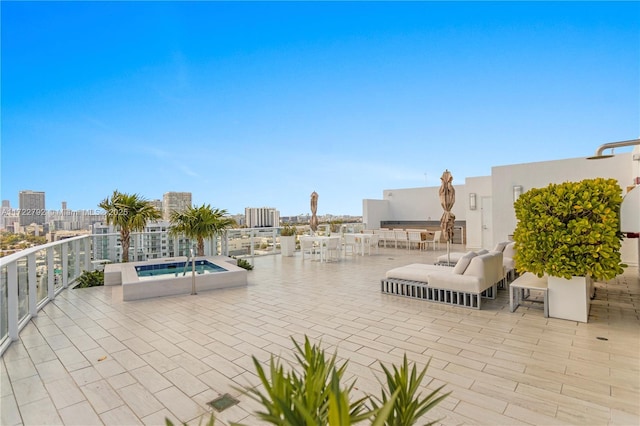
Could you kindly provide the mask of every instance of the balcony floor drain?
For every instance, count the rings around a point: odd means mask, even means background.
[[[217,411],[220,412],[230,407],[239,403],[239,401],[227,393],[207,403],[212,407]]]

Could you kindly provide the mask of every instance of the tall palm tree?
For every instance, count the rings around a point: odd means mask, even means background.
[[[213,208],[208,204],[197,207],[188,206],[185,210],[172,212],[170,219],[171,225],[169,229],[170,236],[183,235],[190,239],[197,239],[197,256],[204,256],[204,239],[210,238],[214,237],[216,233],[223,231],[235,224],[234,220],[226,216],[228,211],[221,209]]]
[[[152,204],[137,194],[126,194],[115,190],[110,198],[105,199],[98,205],[101,209],[105,210],[107,225],[113,224],[119,229],[122,248],[122,262],[128,262],[129,256],[129,249],[131,232],[137,232],[144,231],[147,222],[160,218],[161,214]]]

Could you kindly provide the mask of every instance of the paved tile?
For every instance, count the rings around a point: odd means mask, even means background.
[[[497,299],[485,301],[480,311],[380,294],[379,281],[388,269],[416,262],[428,263],[444,251],[422,252],[381,248],[375,256],[353,256],[328,264],[301,259],[299,253],[292,258],[269,256],[255,259],[255,269],[249,273],[249,287],[132,302],[121,302],[121,288],[105,287],[62,292],[54,302],[46,306],[5,353],[0,364],[2,424],[163,424],[165,419],[196,424],[209,408],[206,403],[225,392],[239,397],[238,387],[258,384],[251,356],[266,363],[273,353],[292,362],[292,337],[300,342],[306,334],[315,344],[320,342],[329,356],[337,350],[339,360],[349,360],[346,377],[357,380],[358,392],[380,393],[381,364],[399,363],[405,354],[420,367],[430,363],[423,387],[425,391],[442,385],[453,393],[423,420],[441,419],[441,424],[640,424],[640,279],[636,268],[607,283],[598,283],[589,323],[584,324],[544,317],[540,309],[521,307],[514,313],[509,312],[507,290],[499,290]],[[263,424],[251,414],[259,407],[253,401],[240,397],[242,403],[217,415],[218,423]]]

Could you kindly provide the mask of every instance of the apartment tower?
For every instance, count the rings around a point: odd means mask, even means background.
[[[27,226],[34,223],[40,225],[44,225],[46,216],[45,205],[45,192],[39,191],[24,190],[19,192],[19,222],[20,226]]]
[[[278,209],[268,207],[258,208],[247,208],[245,210],[245,222],[248,228],[267,227],[278,227],[280,222],[280,217]]]
[[[163,195],[162,206],[162,218],[165,220],[170,220],[171,213],[175,211],[180,211],[184,210],[188,207],[192,206],[192,194],[189,192],[167,192]]]

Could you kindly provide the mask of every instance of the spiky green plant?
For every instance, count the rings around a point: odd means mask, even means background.
[[[450,394],[449,393],[438,395],[445,385],[441,386],[423,398],[419,390],[429,365],[429,362],[418,375],[415,363],[410,367],[405,353],[401,366],[392,365],[392,370],[380,363],[386,377],[386,387],[383,386],[381,397],[378,401],[371,399],[375,408],[380,408],[393,401],[391,410],[384,424],[388,426],[407,426],[415,424],[418,420]],[[432,425],[435,421],[426,424]]]
[[[368,398],[364,397],[352,402],[350,397],[355,381],[344,389],[340,384],[348,362],[337,365],[336,354],[328,358],[319,345],[312,345],[306,335],[303,346],[292,339],[296,349],[295,356],[301,371],[294,369],[286,370],[280,359],[271,355],[268,376],[260,362],[253,356],[254,364],[264,390],[253,388],[244,389],[252,398],[263,405],[264,410],[256,413],[261,420],[276,425],[311,425],[324,426],[328,424],[351,424],[369,419],[378,411],[367,410],[366,403]],[[339,419],[343,423],[336,423]],[[345,423],[347,417],[349,423]]]
[[[85,271],[76,279],[77,285],[73,287],[74,289],[87,288],[96,286],[100,286],[104,285],[104,271],[96,270],[94,271]]]
[[[240,258],[241,259],[236,259],[237,261],[237,266],[247,270],[253,270],[254,267],[253,266],[251,263],[244,259]]]

